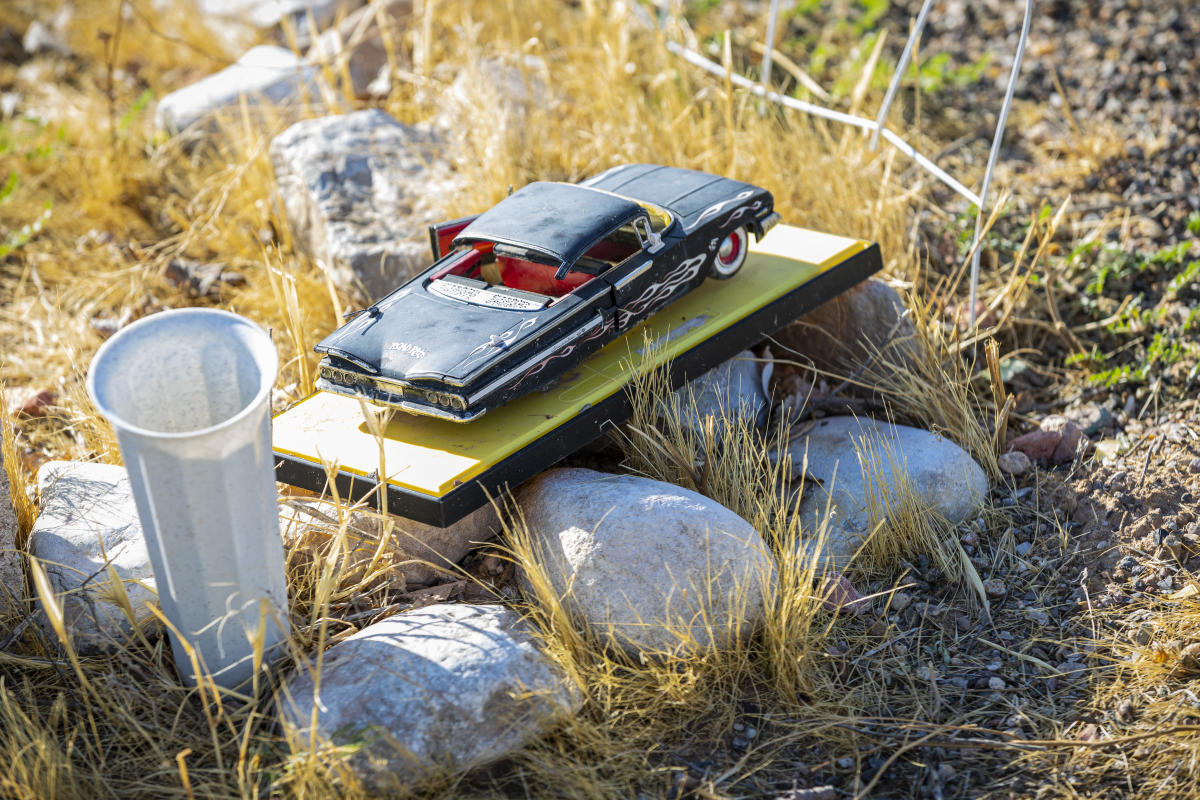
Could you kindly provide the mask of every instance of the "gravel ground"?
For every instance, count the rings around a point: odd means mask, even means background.
[[[1112,135],[1125,139],[1125,151],[1078,181],[1039,183],[1045,193],[1061,196],[1071,192],[1076,209],[1093,208],[1092,217],[1114,208],[1128,208],[1145,219],[1139,233],[1160,247],[1186,238],[1188,218],[1200,209],[1200,61],[1195,55],[1200,45],[1200,16],[1187,0],[1147,2],[1140,0],[1053,0],[1037,3],[1016,98],[1038,104],[1046,111],[1042,121],[1027,127],[1010,126],[1004,157],[1021,162],[1031,149],[1071,134]],[[987,121],[978,132],[987,137],[1010,69],[1023,11],[1022,3],[993,1],[947,0],[935,4],[921,45],[927,52],[949,52],[952,64],[968,64],[990,51],[989,79],[941,92],[929,105],[943,108],[950,119],[960,119],[968,129]],[[889,18],[894,30],[903,30],[921,6],[920,0],[897,0]]]

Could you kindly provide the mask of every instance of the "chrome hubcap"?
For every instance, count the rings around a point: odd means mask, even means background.
[[[723,240],[719,248],[718,253],[719,258],[725,262],[729,262],[736,253],[736,247],[734,239],[734,235],[730,235]]]

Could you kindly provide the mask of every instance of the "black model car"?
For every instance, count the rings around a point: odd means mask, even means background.
[[[464,423],[508,401],[542,387],[620,334],[700,284],[707,277],[730,279],[745,261],[751,231],[759,238],[778,221],[770,192],[749,184],[696,171],[646,164],[617,166],[579,184],[536,182],[521,188],[481,215],[430,227],[434,265],[362,311],[315,346],[326,355],[319,366],[318,389],[363,397],[374,403]]]

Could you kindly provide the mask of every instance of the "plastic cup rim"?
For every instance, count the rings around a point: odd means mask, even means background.
[[[251,414],[264,398],[269,397],[278,373],[278,355],[272,344],[269,350],[271,357],[270,380],[265,379],[253,398],[238,412],[216,424],[183,432],[170,432],[156,431],[133,424],[116,414],[99,399],[96,389],[95,368],[108,353],[116,347],[121,339],[138,329],[155,323],[159,317],[201,316],[218,317],[250,328],[264,336],[267,342],[272,342],[268,332],[256,323],[236,313],[221,309],[201,308],[167,309],[142,318],[124,327],[101,345],[90,362],[86,382],[86,387],[93,404],[115,429],[135,434],[148,439],[171,440],[183,440],[203,437],[233,426]]]

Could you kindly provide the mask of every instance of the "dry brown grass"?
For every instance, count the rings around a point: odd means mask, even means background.
[[[839,723],[858,712],[842,701],[837,679],[824,668],[826,641],[838,630],[835,617],[822,607],[819,563],[824,531],[800,530],[799,516],[792,514],[799,500],[787,482],[791,467],[785,455],[772,466],[767,453],[787,437],[763,437],[744,418],[712,417],[700,433],[683,423],[684,415],[695,414],[694,398],[665,393],[665,373],[659,369],[639,378],[634,389],[635,413],[623,441],[628,466],[638,473],[690,487],[741,511],[778,555],[776,573],[750,579],[767,588],[764,620],[752,634],[732,638],[707,619],[709,645],[698,642],[688,630],[673,632],[683,647],[669,652],[629,654],[611,646],[613,634],[582,627],[548,574],[518,508],[508,507],[507,549],[530,585],[526,613],[541,632],[549,652],[588,700],[583,713],[559,733],[520,758],[520,770],[577,797],[622,797],[644,792],[666,795],[687,788],[722,793],[726,785],[756,772],[773,775],[787,770],[798,748],[846,741]],[[689,762],[708,758],[707,749],[731,736],[736,723],[762,727],[762,733],[725,774],[699,785],[687,777]],[[578,770],[569,765],[582,757],[596,764]],[[747,711],[747,705],[770,711],[764,717]]]

